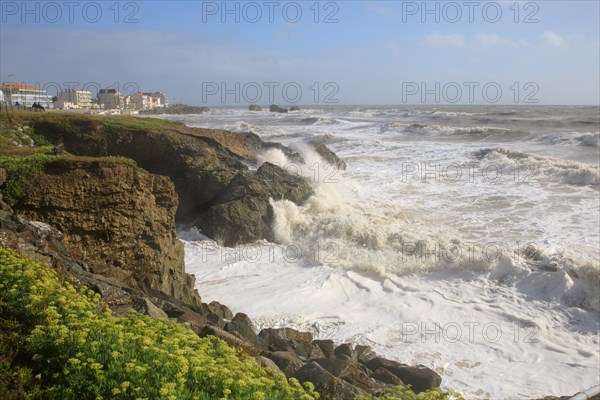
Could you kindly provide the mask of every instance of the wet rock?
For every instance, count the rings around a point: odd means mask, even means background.
[[[323,143],[312,141],[306,143],[308,143],[323,159],[325,161],[333,166],[339,170],[346,170],[347,166],[345,162],[341,159]]]
[[[370,370],[375,371],[380,368],[384,368],[393,374],[406,384],[411,386],[412,390],[417,394],[421,392],[433,389],[439,387],[441,383],[441,377],[434,371],[422,365],[415,366],[411,366],[382,358],[380,356],[369,361],[366,365]]]
[[[284,113],[288,113],[289,110],[287,108],[283,108],[277,105],[274,104],[270,106],[270,111],[273,112]]]
[[[249,107],[249,111],[262,111],[262,107],[258,105],[254,104],[251,104]]]
[[[300,204],[312,194],[312,189],[307,180],[301,177],[291,175],[276,165],[269,163],[265,163],[255,172],[243,172],[238,174],[218,197],[212,207],[198,218],[197,225],[210,237],[229,247],[262,239],[273,240],[273,235],[271,230],[273,215],[269,199],[279,200],[284,199]]]

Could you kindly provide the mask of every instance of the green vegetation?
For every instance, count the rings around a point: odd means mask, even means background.
[[[23,112],[15,112],[13,113],[0,113],[0,129],[6,129],[18,126],[26,125],[31,126],[39,133],[45,136],[49,139],[59,135],[70,136],[92,135],[101,131],[104,126],[108,129],[137,130],[181,129],[186,127],[182,123],[168,120],[153,118],[143,118],[134,116],[122,115],[109,116],[101,115],[91,115],[56,112],[39,113]]]
[[[0,156],[0,168],[4,168],[7,172],[7,176],[6,180],[0,189],[3,201],[10,205],[16,204],[22,197],[26,186],[32,175],[43,172],[46,164],[63,157],[41,153],[22,157],[16,156]]]
[[[126,318],[117,318],[103,305],[98,294],[84,288],[77,291],[70,283],[62,281],[54,270],[10,250],[0,248],[0,392],[8,398],[53,399],[199,399],[203,400],[226,399],[318,399],[310,384],[304,389],[296,380],[287,381],[283,375],[273,375],[269,370],[262,368],[251,358],[213,337],[201,338],[187,328],[166,319],[155,319],[133,312]]]
[[[411,391],[409,387],[403,386],[405,387],[396,387],[387,391],[382,397],[378,397],[377,399],[386,400],[464,400],[462,396],[458,393],[453,391],[443,391],[439,388],[415,394]],[[355,400],[375,400],[370,396],[365,397],[360,397]]]
[[[36,134],[32,128],[28,126],[13,126],[9,128],[0,129],[0,149],[9,149],[26,146],[28,147],[49,145],[49,143],[44,136]]]

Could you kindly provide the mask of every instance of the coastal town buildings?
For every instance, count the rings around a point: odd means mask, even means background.
[[[159,92],[155,92],[151,93],[144,93],[144,94],[152,97],[153,99],[153,104],[157,104],[152,106],[154,107],[152,108],[161,107],[166,107],[170,104],[168,102],[168,98],[165,93]]]
[[[125,97],[129,97],[128,105],[129,103],[128,109],[135,110],[147,110],[153,108],[153,99],[152,97],[140,92]]]
[[[85,90],[67,89],[59,93],[56,100],[62,100],[70,102],[78,108],[87,109],[92,108],[92,95],[90,91]]]
[[[34,104],[38,104],[47,109],[80,109],[84,110],[99,109],[105,110],[136,112],[169,106],[168,98],[163,92],[139,92],[128,95],[122,95],[118,89],[107,88],[99,90],[95,99],[90,91],[77,89],[66,89],[58,91],[55,97],[48,94],[47,90],[25,84],[11,83],[0,84],[0,106],[11,109],[21,107],[31,108]]]
[[[102,108],[106,110],[123,108],[123,101],[119,91],[115,89],[101,89],[98,93],[97,97],[98,101]]]
[[[35,102],[45,108],[52,108],[52,96],[48,95],[46,89],[38,88],[24,84],[14,83],[6,83],[0,86],[0,90],[3,94],[4,102],[11,106],[15,106],[32,107]]]
[[[59,99],[53,102],[53,108],[56,109],[74,109],[81,108],[72,102],[68,100],[64,99]]]

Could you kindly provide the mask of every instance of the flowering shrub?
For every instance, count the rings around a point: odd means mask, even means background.
[[[126,318],[115,317],[101,304],[99,295],[84,288],[77,290],[58,276],[54,270],[10,250],[0,248],[0,392],[9,398],[13,396],[37,399],[195,399],[205,400],[226,399],[318,399],[310,383],[303,387],[294,379],[287,381],[283,375],[274,375],[247,356],[214,337],[201,338],[185,327],[165,319],[155,319],[133,312]]]

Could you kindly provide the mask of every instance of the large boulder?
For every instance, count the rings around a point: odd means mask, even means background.
[[[309,140],[308,144],[328,163],[332,165],[339,170],[346,170],[347,167],[345,162],[342,160],[332,151],[324,144],[320,142],[310,141]]]
[[[313,341],[312,333],[299,331],[295,329],[291,328],[266,328],[261,331],[260,334],[261,337],[266,337],[276,335],[284,339],[289,339],[298,341],[302,341],[310,343]]]
[[[288,378],[294,375],[304,364],[304,363],[297,355],[290,351],[280,351],[270,352],[266,351],[266,352],[261,353],[261,355],[273,361],[277,366]]]
[[[341,379],[334,376],[316,362],[311,362],[298,369],[292,376],[302,383],[310,382],[314,385],[316,390],[321,396],[321,400],[346,400],[355,399],[356,397],[366,395],[366,392],[357,387],[352,385]]]
[[[272,351],[292,351],[302,359],[307,360],[315,358],[322,358],[324,355],[319,346],[312,343],[312,334],[309,332],[303,332],[290,328],[283,328],[275,329],[270,328],[264,329],[259,333],[259,338],[262,339],[262,344],[268,349]]]
[[[274,104],[270,106],[270,111],[273,112],[284,113],[288,113],[289,110],[287,108],[283,108],[277,105]]]
[[[321,350],[323,353],[325,357],[333,357],[335,356],[334,352],[335,346],[334,341],[329,339],[327,340],[315,340],[314,339],[313,344],[318,346]]]
[[[238,336],[243,339],[253,342],[257,342],[257,335],[252,322],[247,315],[242,313],[238,313],[230,320],[232,321],[226,323],[224,327],[225,331],[232,333]]]
[[[338,357],[345,356],[350,359],[354,361],[357,361],[357,356],[356,352],[352,346],[352,345],[348,343],[344,343],[335,348],[334,353],[335,356]]]
[[[412,389],[416,394],[439,387],[441,383],[441,376],[429,368],[421,365],[415,366],[411,366],[379,357],[377,357],[367,362],[366,366],[372,371],[377,371],[380,367],[387,370],[399,378],[403,383],[410,385]]]
[[[258,105],[254,104],[251,104],[249,107],[249,111],[262,111],[262,107]]]
[[[369,376],[367,368],[357,363],[351,361],[334,358],[322,358],[312,360],[317,363],[334,376],[339,378],[355,386],[372,393],[385,391],[386,385],[378,382],[376,380]]]
[[[273,235],[271,230],[273,214],[269,199],[280,200],[285,199],[301,205],[312,193],[312,189],[307,180],[301,177],[290,175],[280,167],[270,163],[265,163],[255,172],[240,172],[220,194],[214,201],[212,207],[198,217],[196,224],[206,235],[218,241],[225,246],[233,246],[262,239],[273,240]]]

